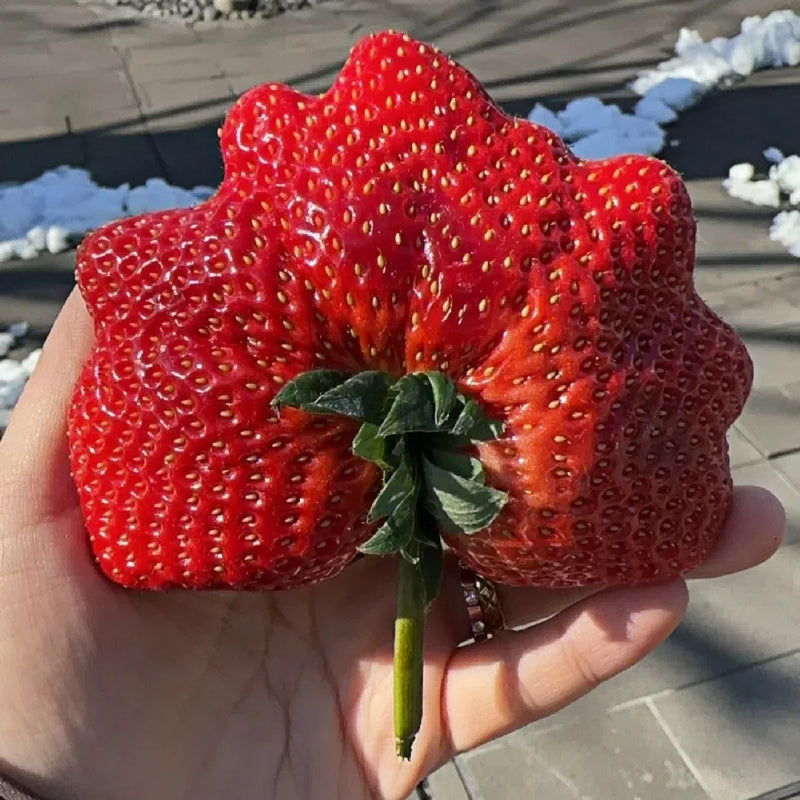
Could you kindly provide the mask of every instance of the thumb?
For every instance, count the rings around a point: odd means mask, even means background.
[[[26,502],[13,504],[16,525],[34,524],[78,505],[77,494],[70,476],[67,437],[67,412],[73,389],[83,364],[90,353],[93,341],[92,323],[76,288],[65,303],[44,345],[41,357],[23,392],[0,444],[0,464],[4,465],[0,479],[0,502],[6,511],[12,498],[23,497]]]

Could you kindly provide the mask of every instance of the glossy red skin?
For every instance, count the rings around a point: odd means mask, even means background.
[[[311,368],[384,369],[394,374],[438,368],[506,425],[502,440],[480,447],[489,483],[509,492],[509,503],[489,530],[469,537],[448,537],[449,546],[481,573],[502,583],[536,585],[625,584],[667,579],[702,562],[723,524],[732,493],[725,432],[741,410],[752,380],[752,364],[737,335],[704,305],[692,287],[695,227],[685,186],[669,166],[640,156],[581,163],[546,129],[503,115],[471,75],[431,47],[395,33],[381,33],[359,43],[330,91],[316,98],[273,84],[252,88],[232,108],[220,136],[227,174],[218,194],[198,208],[136,218],[104,227],[83,242],[77,276],[98,333],[94,354],[77,385],[70,416],[71,461],[94,551],[105,573],[124,585],[152,588],[168,586],[286,588],[327,578],[343,568],[372,531],[364,517],[378,487],[379,473],[349,453],[354,428],[349,422],[287,410],[276,416],[268,404],[283,383]]]

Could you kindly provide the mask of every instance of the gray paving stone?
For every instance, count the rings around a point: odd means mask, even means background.
[[[704,680],[800,649],[800,605],[786,599],[796,597],[800,589],[800,548],[796,543],[783,546],[771,559],[758,567],[719,579],[691,581],[690,586],[690,606],[685,620],[670,639],[669,644],[653,657],[667,663],[681,663],[680,672],[686,678],[691,670],[696,677],[672,685],[671,689]]]
[[[5,107],[0,102],[0,141],[4,142],[27,141],[53,136],[61,136],[69,133],[66,117],[62,108],[43,101],[29,101],[22,107],[16,103]]]
[[[70,130],[82,130],[101,126],[120,121],[139,118],[138,108],[126,75],[121,69],[114,70],[53,73],[45,81],[39,76],[0,80],[0,107],[12,109],[11,118],[0,134],[4,138],[17,138],[10,135],[8,129],[29,123],[38,107],[47,110],[47,119],[53,119],[53,133],[63,133],[64,119],[68,117]]]
[[[196,30],[193,26],[172,23],[154,19],[138,18],[135,25],[128,25],[114,26],[109,32],[115,46],[125,56],[137,52],[171,47],[174,55],[178,58],[182,57],[186,47],[199,42]]]
[[[655,699],[654,707],[713,800],[743,800],[800,779],[800,727],[797,723],[800,713],[800,655],[795,653]]]
[[[334,80],[352,45],[360,38],[361,32],[355,34],[345,30],[334,29],[326,32],[323,42],[313,45],[314,56],[312,61],[308,56],[309,38],[308,34],[296,34],[275,41],[266,49],[257,42],[243,44],[236,48],[213,42],[209,43],[210,53],[230,80],[232,88],[237,95],[257,84],[265,82],[279,82],[286,83],[301,91],[313,93],[325,91]]]
[[[224,78],[225,74],[217,62],[209,57],[201,60],[188,59],[166,64],[145,63],[131,69],[133,79],[139,84],[147,85],[165,82],[172,84],[187,81],[201,81]]]
[[[144,114],[149,115],[154,112],[170,111],[174,109],[195,106],[205,109],[212,107],[212,101],[231,105],[235,100],[228,81],[225,77],[200,77],[183,80],[173,80],[166,77],[138,83],[137,90]]]
[[[762,457],[758,450],[735,427],[730,429],[728,435],[729,453],[732,468],[758,462]]]
[[[107,31],[102,30],[88,35],[66,37],[47,43],[48,60],[43,66],[58,70],[64,73],[77,72],[91,70],[97,72],[120,69],[124,63],[118,51],[114,48],[111,37]]]
[[[798,266],[798,270],[791,274],[786,275],[766,285],[778,296],[785,298],[796,308],[800,308],[800,266]]]
[[[800,375],[791,377],[791,382],[784,384],[782,387],[783,392],[796,403],[800,404],[800,380],[794,380],[795,377],[800,377]]]
[[[767,328],[790,324],[797,320],[798,308],[800,301],[800,285],[793,287],[790,275],[788,279],[777,278],[732,286],[721,290],[704,292],[703,298],[712,309],[727,322],[735,327],[754,328]]]
[[[427,783],[427,788],[433,800],[472,800],[467,793],[460,776],[453,762],[449,761],[441,768],[429,776]]]
[[[795,783],[773,790],[752,799],[755,800],[797,800],[800,796],[800,782],[793,782]]]
[[[730,165],[735,162],[731,161],[720,175],[707,179],[689,179],[687,183],[698,221],[697,255],[695,282],[702,297],[721,290],[729,292],[737,285],[766,281],[784,275],[798,273],[797,260],[792,257],[778,244],[769,240],[768,233],[774,210],[755,207],[729,197],[721,187],[721,180]],[[750,157],[755,160],[761,152],[757,150]]]
[[[510,737],[502,747],[490,747],[459,758],[468,789],[475,800],[515,800],[526,796],[543,800],[655,800],[707,800],[707,796],[648,707],[640,706],[581,720],[574,724],[550,730],[530,741]]]
[[[176,40],[163,41],[158,38],[149,41],[149,36],[140,36],[141,41],[124,48],[120,51],[125,63],[130,70],[135,81],[139,69],[161,68],[164,73],[168,73],[176,65],[179,70],[179,65],[187,63],[202,64],[207,58],[213,61],[213,54],[208,51],[207,47],[187,31],[182,37]]]
[[[793,485],[800,491],[800,453],[795,453],[775,460],[775,466],[782,474],[786,476]]]
[[[18,321],[28,321],[32,329],[43,335],[48,331],[74,284],[74,270],[75,256],[74,251],[55,255],[46,254],[38,257],[32,262],[17,261],[4,264],[0,274],[0,324],[7,324]]]
[[[634,667],[602,685],[592,693],[548,718],[536,722],[517,735],[534,741],[542,732],[555,728],[581,724],[583,720],[601,715],[609,709],[640,703],[645,698],[711,679],[800,647],[800,605],[786,600],[800,593],[800,548],[796,544],[783,546],[772,559],[754,569],[717,579],[690,581],[690,604],[684,621],[662,646]]]
[[[739,431],[766,457],[770,457],[800,448],[800,399],[791,396],[779,386],[754,388],[746,404],[742,414],[735,424]],[[796,357],[800,362],[800,352]],[[758,368],[761,362],[755,362]]]
[[[739,326],[738,331],[748,350],[755,366],[754,387],[758,388],[780,386],[800,374],[800,320],[793,323],[769,328]]]
[[[580,795],[572,792],[568,782],[547,768],[526,745],[513,739],[507,739],[458,758],[470,800],[515,800],[522,797],[537,797],[543,800],[572,800]]]
[[[47,63],[49,59],[49,44],[45,42],[41,48],[32,48],[27,44],[13,44],[4,40],[0,52],[0,72],[6,79],[41,75],[44,69],[43,62]]]

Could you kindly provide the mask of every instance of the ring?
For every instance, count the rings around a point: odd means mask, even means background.
[[[464,564],[460,564],[460,580],[468,613],[473,638],[475,642],[485,641],[505,629],[506,625],[499,598],[495,585],[488,579],[481,576]]]

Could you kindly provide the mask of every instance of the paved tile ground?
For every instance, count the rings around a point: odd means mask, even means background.
[[[789,515],[789,539],[776,558],[750,573],[692,586],[692,601],[686,621],[655,655],[584,700],[497,743],[462,756],[429,779],[433,800],[590,800],[787,800],[798,795],[800,770],[800,264],[767,239],[770,213],[728,199],[718,184],[732,162],[753,159],[770,144],[797,153],[800,124],[800,70],[762,73],[739,86],[714,95],[683,116],[672,130],[666,157],[686,175],[699,217],[697,283],[705,299],[740,331],[756,361],[755,391],[729,439],[736,481],[767,486],[781,498]],[[667,57],[679,26],[698,27],[705,36],[735,34],[741,17],[792,4],[769,0],[549,0],[331,0],[318,9],[259,24],[197,25],[138,20],[91,3],[72,0],[3,0],[0,10],[0,181],[34,178],[44,169],[64,163],[88,167],[102,183],[136,182],[158,175],[185,186],[218,181],[221,170],[214,131],[237,93],[263,80],[285,80],[312,92],[328,86],[349,46],[367,31],[393,26],[438,43],[471,67],[512,113],[526,113],[536,98],[557,107],[571,97],[592,93],[629,102],[624,83],[637,71]],[[0,323],[27,318],[33,325],[32,344],[44,336],[72,284],[72,253],[0,267]]]

